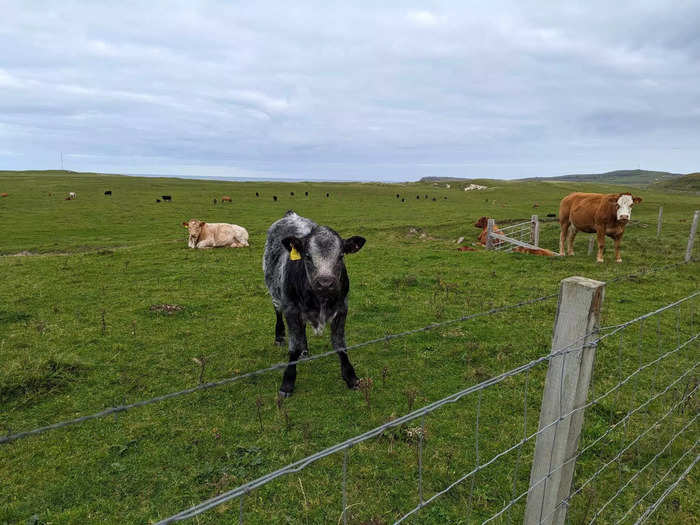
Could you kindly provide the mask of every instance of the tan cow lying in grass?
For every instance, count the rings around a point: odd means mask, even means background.
[[[248,240],[249,236],[246,229],[237,225],[225,223],[208,223],[194,219],[182,223],[189,230],[188,247],[194,248],[206,249],[216,247],[240,247],[249,246]]]

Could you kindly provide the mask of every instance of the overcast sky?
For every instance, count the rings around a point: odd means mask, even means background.
[[[378,2],[188,2],[0,1],[0,169],[59,169],[61,151],[66,170],[220,176],[376,180],[411,180],[430,175],[513,178],[638,168],[684,172],[700,171],[700,1],[581,2],[577,8],[570,2],[385,2],[392,7],[377,7]]]

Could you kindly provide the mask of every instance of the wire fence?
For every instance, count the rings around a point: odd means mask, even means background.
[[[497,227],[501,230],[502,234],[510,239],[514,239],[528,244],[533,242],[532,235],[533,229],[532,221],[526,221],[503,227]],[[513,250],[514,246],[511,242],[498,242],[494,244],[494,249],[509,252]]]
[[[575,484],[547,511],[542,503],[532,523],[562,523],[567,517],[574,522],[593,523],[602,520],[618,523],[636,515],[639,523],[649,518],[691,470],[698,457],[651,503],[645,503],[656,495],[662,484],[697,448],[698,332],[694,315],[700,291],[619,325],[593,330],[551,353],[455,393],[195,505],[158,522],[167,524],[191,518],[232,500],[239,498],[239,523],[245,519],[243,497],[281,477],[301,471],[324,458],[343,453],[342,472],[338,481],[342,502],[339,522],[348,523],[353,505],[348,503],[350,448],[386,435],[390,431],[420,418],[420,426],[412,429],[416,437],[416,470],[414,496],[417,502],[406,511],[392,510],[393,523],[401,523],[428,511],[447,494],[468,490],[468,494],[457,494],[459,515],[466,516],[467,523],[517,519],[524,514],[523,504],[566,469],[575,468]],[[597,362],[589,400],[565,412],[562,403],[564,380],[559,382],[559,412],[554,419],[532,431],[532,408],[544,365],[561,367],[562,380],[567,359],[576,361],[593,348]],[[462,460],[451,456],[449,472],[466,463],[474,465],[445,485],[445,475],[435,476],[436,468],[431,469],[430,484],[426,483],[426,418],[439,410],[444,419],[447,409],[456,409],[464,420],[475,422],[461,435],[443,437],[447,441],[456,439],[470,451]],[[560,464],[549,464],[546,475],[535,479],[528,478],[525,467],[533,458],[532,444],[542,436],[557,431],[560,426],[588,412],[581,445]],[[507,381],[520,395],[522,416],[493,414],[494,407],[484,409],[488,402],[503,403],[502,389]],[[409,499],[405,484],[394,478],[403,502]],[[490,467],[493,471],[480,482],[476,477]],[[504,468],[507,459],[513,467]],[[363,450],[378,450],[367,445]],[[499,509],[493,502],[502,501]],[[472,440],[473,450],[466,443]]]
[[[10,433],[0,437],[0,445],[6,444],[32,436],[121,413],[138,408],[199,392],[232,384],[253,377],[283,369],[290,365],[301,364],[337,355],[336,349],[322,353],[302,358],[295,361],[280,362],[268,367],[214,381],[206,382],[187,388],[146,399],[107,408],[97,412],[24,431]],[[434,323],[418,328],[383,336],[345,347],[339,351],[346,352],[408,336],[441,328],[479,318],[493,315],[510,310],[532,305],[558,297],[558,292],[537,297],[440,322]],[[606,282],[615,282],[638,278],[643,275],[662,271],[680,266],[688,263],[680,262],[655,268],[643,268],[636,272],[611,279]]]

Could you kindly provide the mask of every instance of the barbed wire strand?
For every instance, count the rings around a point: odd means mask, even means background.
[[[345,441],[334,445],[323,450],[231,490],[214,497],[157,523],[160,524],[170,523],[195,516],[224,502],[239,496],[243,491],[252,489],[265,484],[283,475],[301,470],[313,462],[353,445],[367,440],[380,434],[385,430],[403,424],[449,403],[454,403],[465,396],[501,382],[506,379],[531,368],[542,362],[550,360],[555,357],[576,351],[582,351],[583,348],[570,349],[572,345],[568,345],[563,349],[538,358],[520,366],[446,397]],[[521,445],[520,443],[497,455],[487,463],[478,467],[451,485],[446,490],[431,497],[408,514],[403,519],[424,506],[474,473],[487,466],[497,459]],[[622,324],[625,327],[671,308],[698,295],[700,291],[689,296]],[[533,436],[543,432],[556,423],[555,421],[537,431]],[[568,417],[574,413],[586,407],[575,408],[563,417]],[[700,336],[700,332],[684,344],[683,347]],[[606,334],[596,341],[589,343],[591,345],[597,344],[599,340],[610,335]],[[671,354],[680,349],[678,348],[668,352],[664,357]],[[605,393],[601,398],[610,394],[612,390]],[[652,362],[644,366],[651,366]]]
[[[695,459],[685,470],[664,492],[643,514],[635,523],[634,525],[640,524],[647,520],[660,505],[663,501],[675,488],[680,482],[684,480],[700,459],[700,454]]]
[[[432,330],[453,324],[470,320],[476,318],[486,316],[548,300],[558,296],[559,292],[495,308],[439,323],[435,323],[419,328],[384,336],[336,350],[332,350],[316,355],[304,357],[294,361],[281,362],[269,367],[215,381],[204,383],[188,388],[128,404],[124,404],[108,408],[98,412],[16,433],[0,436],[0,445],[6,444],[21,439],[111,415],[186,395],[234,383],[247,378],[282,369],[292,365],[301,364],[334,355],[340,352],[346,352],[382,342],[386,342],[394,339]],[[641,270],[642,274],[665,269],[687,263],[683,262],[665,266],[657,269]],[[622,277],[629,278],[639,276],[639,271]],[[612,282],[620,279],[616,279],[606,282]]]

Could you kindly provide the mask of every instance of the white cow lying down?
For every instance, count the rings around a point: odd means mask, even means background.
[[[182,223],[189,230],[188,246],[191,248],[198,248],[203,249],[228,246],[233,247],[240,247],[249,246],[248,239],[249,235],[246,229],[238,225],[223,223],[208,223],[194,219]]]

